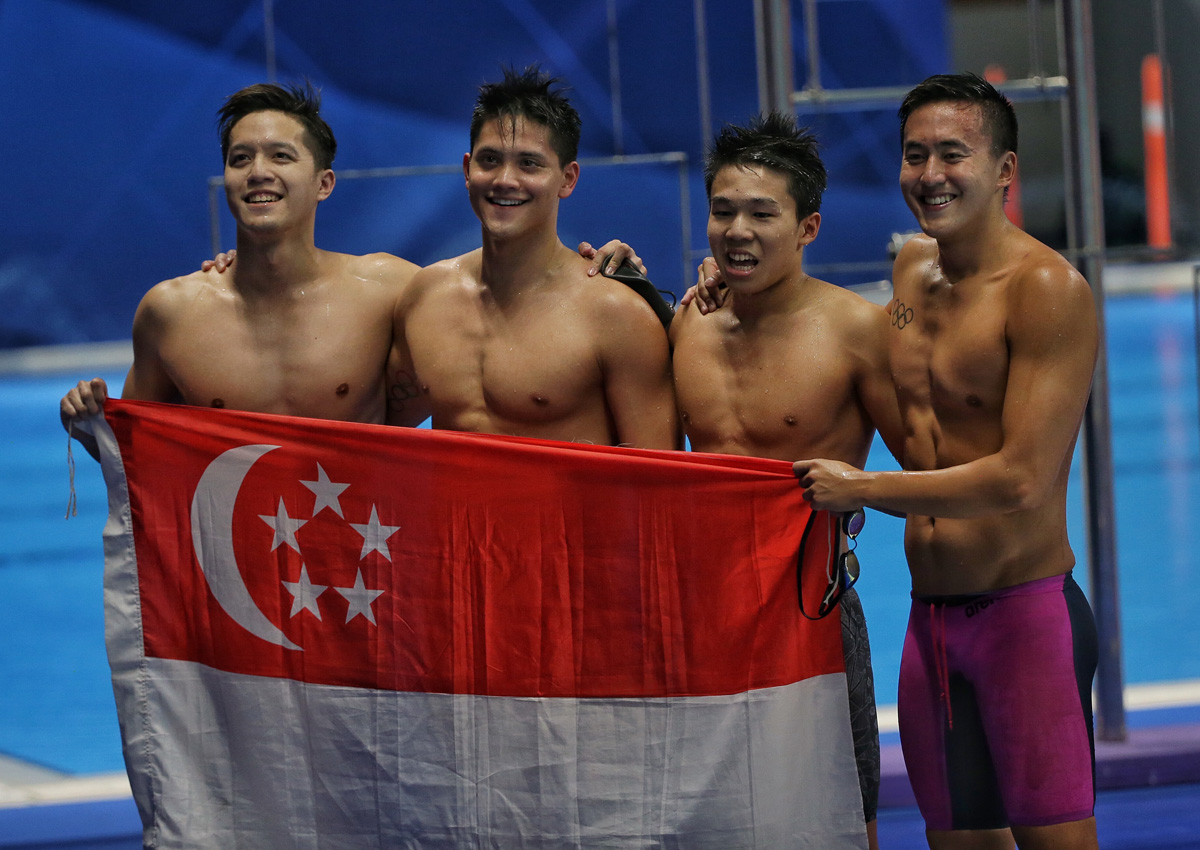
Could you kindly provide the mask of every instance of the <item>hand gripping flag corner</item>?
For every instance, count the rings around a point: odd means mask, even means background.
[[[107,640],[126,762],[149,847],[610,848],[865,848],[837,617],[805,621],[797,603],[797,559],[808,510],[787,464],[762,460],[607,448],[114,401],[95,426],[111,503],[105,534]],[[830,534],[812,534],[801,576],[816,599],[825,583]]]

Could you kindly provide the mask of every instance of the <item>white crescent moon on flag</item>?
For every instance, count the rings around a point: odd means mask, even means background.
[[[290,641],[278,627],[269,620],[250,595],[236,561],[232,536],[232,524],[235,502],[245,477],[255,462],[278,445],[242,445],[226,451],[211,462],[198,482],[191,505],[191,525],[194,550],[211,592],[226,613],[241,626],[259,638],[288,649],[303,650],[300,646]]]

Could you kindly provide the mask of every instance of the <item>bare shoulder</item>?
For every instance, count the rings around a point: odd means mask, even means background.
[[[332,252],[326,255],[340,270],[340,274],[350,279],[361,281],[365,284],[381,287],[393,297],[398,297],[409,284],[413,277],[421,269],[417,265],[401,258],[387,253],[374,253],[362,255],[337,254]]]
[[[849,331],[864,332],[873,332],[879,329],[880,323],[886,323],[886,313],[883,308],[849,289],[822,281],[815,281],[823,286],[823,309]]]
[[[420,277],[424,280],[434,280],[467,279],[480,280],[482,273],[482,249],[476,249],[471,252],[439,261],[420,269]]]
[[[1006,334],[1012,351],[1023,350],[1038,356],[1050,356],[1051,352],[1066,352],[1067,361],[1093,362],[1098,344],[1098,319],[1092,290],[1088,283],[1061,255],[1031,238],[1034,247],[1019,262],[1008,284],[1006,296]]]
[[[480,285],[481,275],[481,252],[477,250],[460,256],[439,261],[424,267],[416,267],[398,303],[398,309],[408,309],[427,298],[437,295],[445,295],[457,290],[477,290]]]
[[[482,281],[482,251],[478,249],[469,253],[439,261],[418,270],[414,277],[414,289],[463,285],[480,286]]]
[[[932,269],[938,257],[938,246],[935,240],[923,234],[917,234],[908,240],[899,251],[893,266],[893,285],[896,290],[903,291],[920,283]]]
[[[421,268],[416,264],[394,255],[382,252],[360,255],[339,255],[346,258],[347,266],[362,275],[377,278],[387,278],[399,276],[411,276]]]
[[[140,301],[136,316],[161,320],[168,320],[195,302],[199,297],[207,295],[231,295],[230,276],[211,271],[207,272],[196,271],[189,274],[161,281],[149,289]]]
[[[669,337],[672,345],[677,345],[681,339],[694,334],[696,330],[704,326],[704,316],[699,312],[699,299],[695,299],[687,305],[677,308],[669,328]]]
[[[613,321],[633,323],[637,327],[644,325],[662,326],[650,305],[631,287],[620,281],[598,275],[590,278],[585,274],[590,262],[576,256],[570,260],[573,264],[569,281],[573,297],[590,317],[607,324]]]
[[[887,332],[890,321],[887,311],[882,307],[845,288],[822,281],[814,281],[822,286],[822,297],[820,304],[824,325],[833,339],[837,340],[841,349],[846,356],[872,362],[876,361],[887,348]]]
[[[1094,299],[1091,287],[1081,274],[1059,253],[1030,237],[1026,237],[1031,244],[1030,249],[1014,271],[1009,290],[1010,299],[1018,314],[1040,314],[1048,312],[1059,306],[1072,310],[1086,309],[1089,313],[1094,312]]]

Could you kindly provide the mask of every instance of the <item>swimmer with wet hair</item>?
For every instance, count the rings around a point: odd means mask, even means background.
[[[708,237],[713,256],[701,268],[701,274],[728,285],[722,307],[710,312],[701,300],[691,301],[676,317],[671,327],[676,394],[683,426],[693,450],[791,460],[810,455],[837,457],[856,466],[864,463],[877,428],[894,451],[902,444],[898,411],[887,368],[886,335],[889,320],[883,309],[844,289],[808,275],[803,268],[804,249],[818,237],[826,175],[813,135],[797,126],[793,116],[772,111],[742,126],[727,126],[719,133],[704,166],[709,200]],[[878,730],[866,622],[857,593],[851,588],[845,591],[834,615],[842,619],[851,715],[867,833],[874,848],[880,775]]]
[[[402,369],[384,372],[391,348],[394,307],[419,267],[385,252],[358,256],[322,250],[313,241],[317,208],[334,190],[336,179],[332,166],[338,146],[332,130],[320,115],[321,94],[310,85],[255,84],[230,95],[218,112],[218,134],[223,155],[226,198],[237,227],[237,251],[206,262],[201,270],[156,284],[142,299],[133,321],[134,361],[124,383],[123,398],[360,422],[417,425],[429,415],[422,395]],[[96,378],[76,384],[59,403],[62,422],[95,457],[98,452],[90,435],[72,428],[73,423],[99,411],[109,395],[104,380]],[[621,256],[622,245],[614,241],[600,249]]]
[[[1084,595],[1070,575],[1076,560],[1067,537],[1066,494],[1072,455],[1080,428],[1098,352],[1098,320],[1090,286],[1061,255],[1014,226],[1004,214],[1004,196],[1017,171],[1016,119],[1010,103],[989,84],[974,75],[938,75],[913,88],[900,109],[902,154],[900,187],[924,234],[907,241],[895,260],[888,343],[891,373],[905,428],[900,471],[869,472],[843,459],[812,453],[793,467],[813,507],[839,512],[871,507],[906,514],[905,548],[913,585],[913,604],[901,667],[898,718],[907,767],[932,848],[993,847],[1096,848],[1091,687],[1097,656],[1095,624]]]
[[[577,154],[581,122],[560,81],[532,66],[523,71],[507,70],[502,80],[482,87],[470,121],[470,150],[462,157],[466,193],[481,226],[482,248],[422,269],[396,306],[392,355],[389,366],[394,394],[429,405],[433,427],[607,445],[677,449],[679,440],[666,333],[651,307],[627,285],[594,274],[600,257],[586,258],[563,245],[557,233],[558,205],[572,194],[581,174]]]
[[[226,198],[237,227],[237,262],[227,271],[199,271],[158,283],[142,299],[133,321],[134,360],[121,395],[125,398],[380,424],[385,420],[385,362],[390,349],[392,308],[418,268],[415,264],[385,253],[356,256],[318,249],[313,239],[317,206],[334,191],[336,139],[320,113],[320,95],[313,87],[259,84],[231,94],[218,112]],[[100,410],[109,393],[103,380],[80,381],[63,399],[59,408],[64,426]],[[91,454],[97,453],[89,435],[74,432]]]

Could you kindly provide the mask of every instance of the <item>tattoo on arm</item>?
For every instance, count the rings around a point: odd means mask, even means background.
[[[914,317],[913,309],[906,306],[903,302],[898,299],[893,299],[889,309],[891,316],[891,324],[897,328],[902,330],[908,324],[912,322]]]
[[[388,407],[397,412],[404,410],[406,402],[420,395],[420,390],[414,375],[406,370],[397,370],[394,374],[392,382],[388,390]]]

